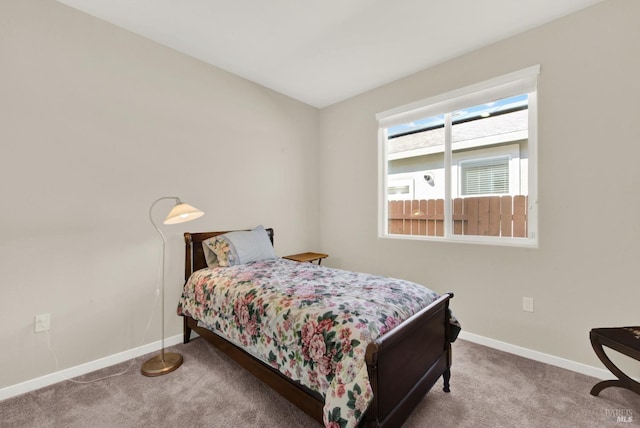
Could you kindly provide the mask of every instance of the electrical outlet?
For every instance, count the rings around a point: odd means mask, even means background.
[[[34,325],[35,323],[35,332],[41,332],[46,331],[50,329],[50,314],[41,314],[35,316]]]
[[[522,310],[528,312],[534,312],[534,299],[531,297],[523,297],[522,304]]]

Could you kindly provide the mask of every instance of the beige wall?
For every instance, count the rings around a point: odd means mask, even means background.
[[[206,216],[191,223],[167,227],[167,337],[181,333],[181,323],[174,313],[183,275],[182,232],[252,227],[261,222],[276,229],[276,251],[281,255],[313,248],[318,239],[317,197],[310,189],[317,188],[317,110],[50,0],[4,0],[0,2],[0,344],[0,388],[57,371],[44,334],[34,334],[33,319],[36,314],[51,313],[51,344],[57,353],[61,370],[140,346],[152,305],[160,269],[161,239],[148,220],[149,205],[161,195],[176,195],[205,211]],[[158,310],[145,344],[161,338]],[[153,216],[160,220],[171,207],[171,201],[158,204]]]
[[[320,133],[321,184],[320,203],[321,250],[331,254],[328,265],[392,275],[423,283],[439,291],[454,291],[453,309],[468,332],[593,366],[601,367],[589,344],[588,330],[597,326],[638,325],[640,294],[637,271],[640,233],[636,218],[640,208],[637,186],[640,181],[640,123],[637,119],[640,94],[640,57],[638,53],[640,2],[633,0],[610,0],[536,29],[476,51],[322,110]],[[539,80],[539,186],[540,246],[536,249],[385,239],[377,239],[378,171],[376,113],[537,64],[542,65]],[[528,313],[521,310],[523,295],[535,298],[535,313]]]

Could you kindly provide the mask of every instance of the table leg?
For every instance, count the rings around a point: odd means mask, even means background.
[[[619,380],[608,380],[602,381],[597,384],[591,389],[590,394],[596,396],[604,389],[610,387],[614,386],[628,389],[637,393],[640,394],[640,384],[621,371],[609,358],[603,350],[603,346],[598,339],[598,335],[591,334],[590,337],[593,349],[598,357],[602,362]]]

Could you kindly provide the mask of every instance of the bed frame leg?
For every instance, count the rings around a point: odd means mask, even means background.
[[[188,326],[187,319],[186,317],[183,317],[183,343],[185,344],[189,343],[190,339],[191,331],[192,331],[190,327]]]
[[[443,390],[444,392],[449,393],[450,391],[450,380],[451,374],[450,369],[447,369],[443,374],[444,385]]]

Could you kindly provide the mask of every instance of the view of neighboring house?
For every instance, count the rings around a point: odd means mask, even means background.
[[[445,236],[448,220],[453,234],[522,238],[528,236],[527,203],[530,175],[529,162],[529,124],[530,118],[529,95],[523,94],[386,128],[386,157],[387,165],[386,188],[388,206],[387,233],[397,235]],[[452,207],[449,216],[445,212],[445,203]]]
[[[503,195],[527,195],[528,183],[528,114],[527,95],[522,95],[464,110],[455,111],[452,116],[451,198],[458,198],[472,196]],[[387,182],[388,200],[441,199],[445,198],[444,137],[444,114],[388,129],[387,149],[388,173]]]

